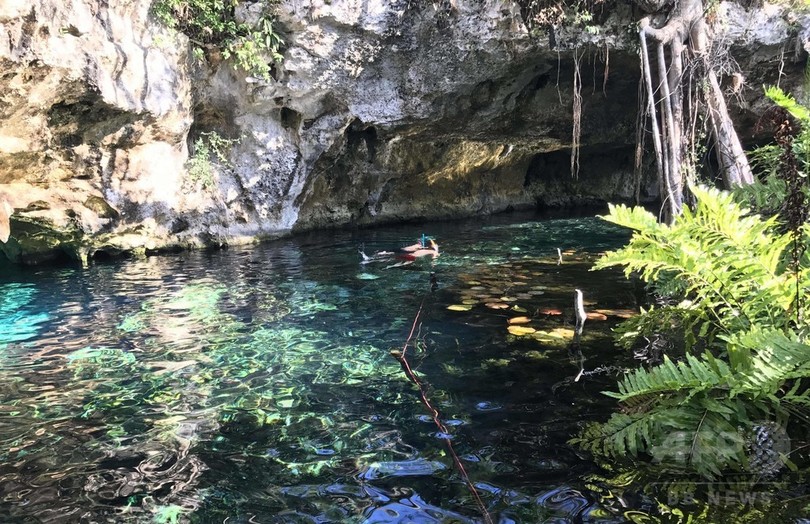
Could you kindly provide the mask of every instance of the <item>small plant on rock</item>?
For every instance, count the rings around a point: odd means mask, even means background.
[[[276,0],[266,2],[263,13],[256,25],[252,26],[236,19],[236,7],[241,3],[237,0],[154,0],[152,10],[157,19],[170,28],[175,29],[187,35],[193,44],[193,54],[198,59],[206,56],[207,51],[218,50],[225,59],[233,57],[238,68],[250,74],[267,80],[270,76],[272,62],[281,62],[283,58],[281,52],[284,42],[277,32],[274,23],[273,9],[278,4]]]
[[[213,187],[215,180],[214,161],[226,167],[232,167],[227,155],[230,148],[240,140],[236,139],[227,139],[215,132],[202,133],[194,142],[192,154],[187,164],[188,173],[191,180],[195,183],[200,183],[204,189]]]

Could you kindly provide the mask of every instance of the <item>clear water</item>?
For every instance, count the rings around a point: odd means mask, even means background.
[[[449,454],[448,438],[494,522],[641,522],[654,506],[648,498],[619,499],[593,475],[599,468],[566,442],[585,421],[605,419],[613,405],[598,392],[613,387],[615,376],[595,374],[574,383],[582,362],[570,350],[574,287],[583,289],[588,309],[632,307],[635,292],[619,273],[587,272],[597,252],[623,244],[628,235],[593,218],[541,220],[513,215],[475,221],[313,234],[252,247],[125,260],[78,268],[2,269],[0,273],[0,519],[4,522],[295,522],[420,523],[483,522],[482,513]],[[443,253],[435,260],[386,269],[392,261],[360,265],[359,244],[368,252],[413,242],[422,231],[436,237]],[[615,361],[619,353],[611,343],[610,330],[620,319],[609,317],[607,321],[587,321],[581,347],[586,371]],[[406,353],[447,431],[441,432],[390,350],[403,348],[419,308],[418,328]],[[530,327],[557,334],[548,338],[510,335],[506,319],[521,315],[532,317]],[[483,304],[503,297],[509,309],[493,309]],[[556,265],[556,247],[575,252]],[[431,293],[430,272],[435,272],[440,287]],[[462,311],[447,310],[450,305],[470,306]],[[544,314],[557,308],[563,315]]]

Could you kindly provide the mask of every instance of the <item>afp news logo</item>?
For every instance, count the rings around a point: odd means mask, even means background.
[[[668,506],[695,506],[704,505],[737,507],[741,506],[766,506],[775,501],[775,491],[784,488],[785,484],[773,482],[758,483],[742,480],[738,482],[681,482],[655,483],[651,485],[655,490],[663,494]]]
[[[780,472],[785,468],[791,448],[787,433],[781,425],[771,421],[758,423],[746,430],[698,434],[691,432],[673,432],[657,446],[650,449],[654,462],[671,471],[690,471],[698,463],[724,480],[715,482],[692,480],[686,477],[665,483],[655,483],[656,491],[664,495],[670,505],[688,505],[705,504],[723,506],[766,505],[772,502],[783,483],[774,482]],[[737,471],[732,478],[719,476],[720,470],[726,463],[744,463],[743,471]]]

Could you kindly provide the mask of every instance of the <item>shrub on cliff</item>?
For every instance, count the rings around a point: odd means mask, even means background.
[[[207,51],[218,50],[225,59],[233,58],[237,67],[250,74],[263,78],[270,77],[271,63],[282,61],[281,49],[284,43],[281,37],[277,34],[273,25],[273,11],[276,1],[266,2],[258,22],[255,26],[237,20],[236,8],[239,4],[238,0],[155,0],[152,6],[153,13],[162,23],[187,35],[194,45],[195,56],[202,58]]]

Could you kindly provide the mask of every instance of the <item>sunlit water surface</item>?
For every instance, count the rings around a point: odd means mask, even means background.
[[[2,269],[0,285],[0,520],[15,522],[366,522],[484,522],[482,512],[449,453],[448,438],[494,522],[624,522],[651,513],[655,503],[643,497],[619,499],[593,475],[599,468],[567,442],[586,421],[605,419],[614,405],[599,392],[615,385],[615,374],[591,374],[574,381],[582,366],[587,371],[615,361],[621,353],[612,346],[610,331],[620,318],[587,322],[581,345],[584,362],[571,347],[574,288],[583,289],[588,310],[634,307],[634,290],[619,273],[587,271],[598,252],[621,245],[629,235],[594,218],[538,220],[530,216],[509,215],[485,220],[313,234],[257,246],[98,263],[88,268]],[[439,259],[385,269],[396,260],[360,265],[359,245],[368,253],[413,242],[421,232],[435,236],[442,249]],[[448,432],[441,432],[390,350],[402,349],[421,306],[416,331],[406,353]],[[507,332],[508,318],[527,315],[537,333],[518,337]],[[435,272],[439,288],[431,292],[430,272]],[[556,248],[567,252],[558,266]]]

